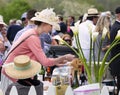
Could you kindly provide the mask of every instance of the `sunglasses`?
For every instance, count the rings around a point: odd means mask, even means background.
[[[64,39],[64,41],[68,42],[72,42],[71,41],[70,39]]]

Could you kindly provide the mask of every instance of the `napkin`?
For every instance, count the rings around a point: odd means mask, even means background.
[[[103,86],[102,91],[101,89],[101,94],[99,95],[109,95],[109,92],[107,86]]]
[[[0,90],[0,95],[3,95],[3,93],[1,89]]]
[[[72,86],[68,86],[66,90],[65,95],[74,95],[73,92],[72,88],[70,87]]]
[[[11,88],[10,95],[18,95],[18,94],[17,90],[15,86],[14,86]]]
[[[28,94],[29,95],[37,95],[36,91],[34,86],[31,86],[29,91]]]
[[[47,95],[56,95],[55,87],[52,85],[50,86],[49,86]]]
[[[74,92],[87,92],[91,91],[100,90],[100,88],[99,83],[95,83],[93,84],[92,84],[81,86],[75,89],[74,88]]]

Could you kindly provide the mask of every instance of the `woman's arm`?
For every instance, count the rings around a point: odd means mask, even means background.
[[[41,46],[39,37],[34,36],[30,36],[32,37],[28,38],[27,42],[29,49],[30,47],[31,52],[33,52],[35,56],[40,63],[45,66],[53,66],[53,65],[65,63],[65,61],[70,61],[76,56],[69,54],[62,56],[61,56],[57,58],[47,58],[44,52],[43,51]]]

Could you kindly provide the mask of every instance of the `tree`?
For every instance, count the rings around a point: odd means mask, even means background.
[[[5,22],[7,22],[8,23],[10,19],[17,18],[15,19],[20,19],[23,12],[24,13],[26,11],[27,11],[32,7],[25,1],[27,0],[11,0],[8,4],[7,3],[5,7],[4,5],[1,9],[0,7],[0,14],[3,15]]]

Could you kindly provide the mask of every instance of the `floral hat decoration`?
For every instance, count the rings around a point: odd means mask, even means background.
[[[55,30],[60,30],[60,27],[58,23],[58,17],[57,17],[55,12],[53,12],[53,8],[48,9],[50,8],[48,8],[41,11],[42,12],[37,12],[35,13],[35,17],[34,17],[30,20],[35,21],[39,21],[47,23],[51,25],[52,25]]]

